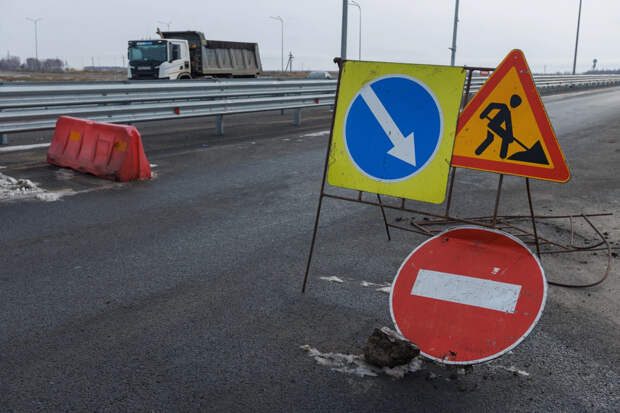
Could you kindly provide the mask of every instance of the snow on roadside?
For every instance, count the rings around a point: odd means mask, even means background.
[[[488,367],[492,368],[501,369],[510,372],[517,376],[527,377],[531,374],[523,370],[521,370],[514,366],[507,367],[502,365],[492,365]]]
[[[380,283],[376,283],[362,280],[359,284],[363,287],[371,287],[375,289],[375,291],[390,294],[392,286],[389,282]],[[325,281],[337,283],[344,283],[344,280],[336,276],[331,276],[327,277],[323,276],[318,278]]]
[[[309,133],[301,135],[301,137],[315,137],[327,135],[330,133],[330,130],[325,130],[317,132]]]
[[[330,282],[343,283],[344,281],[340,278],[336,276],[331,276],[329,277],[318,277],[322,280],[328,281]]]
[[[360,377],[370,376],[373,377],[383,374],[397,378],[402,378],[408,373],[417,371],[422,369],[423,361],[417,358],[413,359],[410,363],[394,367],[394,368],[385,367],[381,368],[370,364],[365,361],[363,355],[359,355],[338,353],[323,353],[316,349],[306,344],[299,347],[305,351],[320,365],[329,367],[331,370]]]
[[[0,201],[13,200],[37,199],[42,201],[51,202],[58,200],[64,196],[73,194],[73,190],[54,191],[50,192],[41,188],[35,183],[27,179],[17,179],[4,174],[0,173]]]
[[[362,281],[360,286],[367,287],[379,287],[374,289],[376,291],[385,293],[390,294],[391,290],[391,283],[387,283],[387,282],[379,284],[371,282],[366,281]]]

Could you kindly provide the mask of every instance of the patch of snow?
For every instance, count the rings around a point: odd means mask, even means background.
[[[73,194],[72,190],[49,192],[41,188],[35,183],[27,179],[17,179],[0,173],[0,201],[15,200],[37,199],[43,201],[50,202],[59,200],[62,196]]]
[[[362,287],[379,287],[374,289],[377,291],[387,293],[389,294],[391,291],[391,283],[379,283],[381,284],[365,281],[361,281],[361,283],[360,283]]]
[[[46,192],[40,193],[35,196],[35,198],[41,201],[48,202],[52,202],[57,201],[63,197],[65,196],[72,195],[76,194],[76,192],[72,190],[68,189],[69,190],[54,191],[50,192]]]
[[[502,369],[506,371],[510,372],[516,375],[524,377],[529,377],[530,373],[527,372],[519,369],[513,365],[513,366],[508,367],[500,365],[496,365],[491,367]]]
[[[150,167],[153,168],[157,167],[159,165],[155,164],[150,164]]]
[[[402,378],[408,373],[416,372],[421,369],[423,365],[423,361],[415,357],[412,361],[407,364],[393,367],[395,368],[383,367],[382,370],[385,374],[397,378]]]
[[[9,152],[22,151],[32,149],[45,147],[49,147],[51,143],[41,143],[43,144],[22,145],[17,145],[5,147],[0,147],[0,152]]]
[[[337,371],[342,373],[351,374],[361,377],[368,376],[377,376],[382,369],[372,366],[365,361],[361,355],[357,355],[338,353],[323,353],[318,350],[307,345],[304,345],[299,347],[307,352],[309,356],[313,358],[320,365],[330,367],[332,371]]]
[[[41,191],[38,186],[31,181],[26,179],[17,179],[0,173],[0,199],[10,199],[23,198]]]
[[[5,166],[0,166],[0,169],[4,169],[7,167]]]
[[[341,283],[345,282],[340,278],[335,276],[330,276],[332,277],[319,277],[320,279],[331,282]]]
[[[59,180],[69,180],[76,176],[74,170],[66,168],[62,168],[55,171],[55,177]]]
[[[323,353],[316,349],[306,344],[299,347],[305,351],[320,365],[331,368],[331,370],[360,377],[370,376],[375,377],[382,373],[395,378],[403,378],[406,374],[420,370],[423,365],[423,360],[416,358],[409,363],[391,368],[387,367],[381,368],[370,364],[365,361],[363,355],[359,355],[338,353]]]
[[[309,133],[301,135],[301,137],[313,137],[322,136],[326,135],[330,133],[330,130],[324,130],[317,132]]]

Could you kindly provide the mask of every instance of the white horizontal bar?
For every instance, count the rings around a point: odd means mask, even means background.
[[[520,285],[506,283],[461,275],[428,270],[420,269],[410,295],[414,295],[446,301],[504,312],[513,313],[517,303],[521,289]]]
[[[42,144],[20,145],[10,146],[4,147],[0,147],[0,152],[11,152],[28,150],[38,148],[49,147],[51,143],[42,143]]]

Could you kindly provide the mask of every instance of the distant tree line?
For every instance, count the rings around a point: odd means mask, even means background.
[[[60,59],[57,58],[40,60],[35,58],[28,58],[23,62],[21,62],[20,58],[16,56],[7,56],[0,59],[0,70],[19,70],[35,72],[60,72],[64,70],[64,62]]]

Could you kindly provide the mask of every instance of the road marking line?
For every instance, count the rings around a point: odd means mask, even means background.
[[[428,270],[420,269],[411,292],[414,295],[484,308],[492,310],[514,313],[521,289],[520,285],[506,283],[461,275]]]

